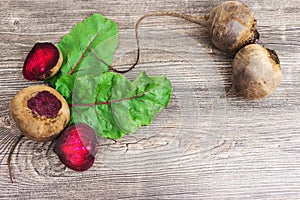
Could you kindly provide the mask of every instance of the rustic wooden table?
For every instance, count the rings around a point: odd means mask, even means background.
[[[53,0],[45,1],[23,0],[0,0],[0,165],[0,199],[7,199],[300,199],[300,18],[300,0],[288,0],[284,2],[277,0],[252,0],[242,1],[252,8],[258,21],[258,28],[261,34],[261,43],[270,48],[276,50],[279,55],[283,72],[283,82],[273,95],[260,101],[248,101],[235,97],[225,98],[221,96],[231,84],[231,58],[224,53],[212,48],[205,29],[195,24],[173,17],[151,17],[142,22],[140,29],[142,51],[139,65],[125,76],[132,79],[143,69],[152,75],[167,74],[174,87],[174,92],[169,106],[155,118],[150,126],[141,128],[134,134],[126,136],[117,141],[99,138],[100,145],[94,166],[86,172],[78,173],[65,168],[59,161],[52,149],[54,144],[34,142],[23,138],[14,152],[12,159],[12,167],[15,181],[12,185],[9,179],[6,161],[10,147],[18,136],[18,131],[9,115],[8,106],[11,99],[21,88],[34,84],[23,79],[22,74],[22,67],[25,57],[35,42],[42,41],[50,41],[57,44],[63,35],[68,33],[74,25],[93,13],[100,13],[116,21],[119,26],[119,46],[114,59],[114,64],[126,69],[134,60],[135,48],[134,27],[136,20],[145,13],[157,11],[175,11],[193,14],[203,14],[220,3],[220,1],[198,0],[148,0],[109,1],[85,0]]]

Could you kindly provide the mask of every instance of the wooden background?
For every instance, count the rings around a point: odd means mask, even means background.
[[[7,199],[300,199],[300,29],[300,0],[242,0],[254,11],[261,36],[261,43],[270,48],[276,50],[279,55],[283,72],[283,82],[274,94],[267,98],[259,101],[249,101],[234,97],[222,97],[231,82],[231,56],[212,48],[205,29],[195,24],[179,19],[168,17],[150,17],[141,24],[141,60],[136,69],[125,75],[132,80],[142,69],[151,75],[167,74],[174,86],[174,93],[168,107],[154,119],[152,124],[115,142],[109,139],[99,138],[100,145],[94,166],[86,172],[78,173],[65,168],[52,151],[53,143],[38,143],[23,138],[13,154],[12,163],[15,184],[10,184],[6,161],[10,147],[19,134],[8,113],[9,102],[16,92],[25,87],[34,84],[22,79],[22,66],[27,53],[37,41],[50,41],[57,44],[63,35],[68,33],[75,24],[94,13],[100,13],[117,22],[119,26],[119,46],[113,63],[121,68],[129,67],[134,60],[135,50],[134,26],[137,19],[145,13],[157,11],[175,11],[193,14],[203,14],[221,2],[205,0],[119,0],[113,1],[91,0],[50,0],[46,1],[22,0],[0,0],[0,165],[0,199]]]

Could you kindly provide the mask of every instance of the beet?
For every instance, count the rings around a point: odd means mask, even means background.
[[[10,179],[13,184],[13,179],[11,165],[11,157],[16,147],[19,142],[24,136],[35,141],[39,141],[43,142],[52,140],[54,138],[59,135],[62,130],[66,127],[69,122],[70,118],[70,112],[69,107],[63,96],[54,89],[48,86],[44,85],[34,85],[23,89],[16,94],[11,101],[9,106],[10,114],[15,122],[17,127],[20,131],[20,135],[13,145],[11,149],[7,160],[8,164],[8,168]]]
[[[94,161],[98,148],[98,141],[94,131],[89,125],[85,124],[73,124],[66,129],[60,136],[54,148],[54,152],[56,153],[63,164],[69,168],[76,171],[84,171],[88,169],[93,165]]]
[[[137,32],[138,27],[142,20],[148,17],[155,16],[170,16],[182,18],[189,21],[196,23],[203,26],[207,28],[209,34],[212,42],[217,48],[223,51],[230,52],[236,52],[244,46],[248,44],[257,43],[259,38],[259,34],[256,28],[257,23],[252,11],[249,7],[242,3],[237,1],[227,1],[214,8],[209,12],[203,16],[197,15],[192,15],[181,13],[174,12],[170,11],[162,12],[158,12],[146,14],[139,19],[136,24],[136,35],[138,39]],[[137,44],[139,47],[139,43],[137,40]]]
[[[24,78],[31,81],[38,80],[43,80],[51,77],[55,75],[59,70],[62,64],[63,58],[62,54],[61,53],[57,47],[51,43],[36,43],[27,56],[24,63],[23,68],[23,74]]]
[[[10,103],[10,113],[21,133],[23,135],[30,139],[37,141],[49,141],[59,135],[62,130],[66,127],[69,122],[70,118],[70,112],[69,107],[63,96],[54,89],[48,86],[44,85],[34,85],[23,89],[16,94]]]
[[[236,55],[233,61],[232,66],[233,70],[232,81],[232,86],[228,94],[235,94],[244,98],[251,100],[260,99],[268,96],[274,92],[276,88],[280,85],[282,78],[282,72],[280,66],[280,62],[276,52],[264,47],[257,44],[250,44],[241,49]]]
[[[255,43],[259,37],[258,31],[256,29],[256,24],[257,22],[254,16],[252,11],[249,7],[242,3],[237,1],[227,1],[218,6],[211,11],[207,16],[207,20],[204,25],[208,28],[208,32],[214,45],[221,50],[231,52],[236,52],[244,46],[250,43]]]

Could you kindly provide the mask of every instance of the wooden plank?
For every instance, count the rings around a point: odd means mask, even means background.
[[[152,17],[145,20],[141,25],[140,33],[142,50],[140,64],[125,76],[133,79],[142,69],[153,75],[167,74],[174,86],[174,93],[168,107],[154,119],[150,126],[143,127],[134,134],[124,137],[116,142],[105,138],[99,138],[100,146],[94,166],[88,171],[81,173],[71,171],[62,165],[52,150],[53,143],[38,143],[23,138],[13,154],[12,167],[16,183],[10,184],[6,160],[11,146],[18,135],[18,131],[8,114],[9,101],[18,90],[32,84],[22,78],[22,64],[27,54],[36,41],[49,41],[56,43],[77,23],[93,13],[100,13],[116,21],[119,26],[119,46],[113,63],[125,69],[134,61],[135,49],[134,24],[144,13],[158,11],[175,11],[193,14],[203,14],[221,1],[193,0],[184,1],[176,0],[164,0],[150,1],[134,0],[125,1],[67,0],[63,1],[1,0],[0,5],[0,138],[0,199],[171,199],[300,199],[300,72],[300,4],[298,0],[289,0],[284,3],[278,0],[256,0],[242,1],[252,8],[258,21],[258,28],[261,34],[261,42],[269,48],[276,50],[279,55],[283,72],[283,81],[275,93],[268,98],[258,101],[246,101],[237,97],[219,98],[231,84],[231,57],[212,47],[205,29],[195,24],[171,17]]]

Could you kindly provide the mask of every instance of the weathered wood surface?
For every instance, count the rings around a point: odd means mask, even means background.
[[[11,145],[19,134],[8,114],[9,101],[18,90],[32,84],[23,79],[21,70],[24,59],[35,42],[40,41],[50,41],[56,43],[78,22],[93,13],[100,13],[116,21],[120,28],[119,44],[114,63],[127,68],[133,61],[135,50],[134,25],[137,19],[147,12],[160,11],[174,11],[203,14],[220,3],[219,1],[197,0],[159,0],[155,1],[133,0],[126,1],[64,0],[35,1],[31,0],[0,0],[0,161],[0,199],[7,199],[300,199],[300,19],[300,2],[296,0],[288,0],[284,2],[279,0],[255,0],[243,1],[252,8],[258,21],[258,27],[262,37],[261,42],[268,47],[278,52],[283,70],[283,82],[273,95],[260,101],[246,101],[236,97],[224,98],[220,97],[230,85],[231,59],[227,55],[212,48],[204,28],[180,19],[168,17],[148,18],[140,26],[142,51],[140,65],[126,76],[132,79],[142,70],[146,70],[149,74],[168,74],[174,85],[174,92],[169,107],[155,118],[151,126],[142,128],[134,134],[124,137],[116,142],[99,137],[100,147],[94,166],[84,173],[73,172],[62,165],[52,150],[54,144],[33,142],[23,138],[12,156],[12,164],[15,183],[11,184],[9,180],[6,160]]]

